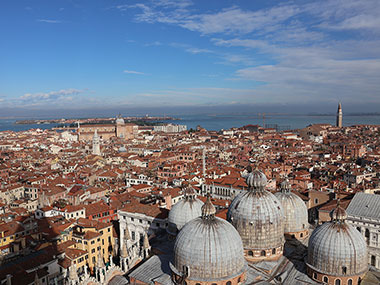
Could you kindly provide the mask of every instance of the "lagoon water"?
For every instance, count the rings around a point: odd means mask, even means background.
[[[196,114],[192,115],[172,116],[180,120],[170,120],[165,122],[177,124],[182,124],[187,125],[188,129],[195,128],[199,125],[208,130],[213,130],[228,129],[234,127],[241,127],[248,124],[261,125],[265,124],[268,127],[273,127],[277,125],[279,129],[296,129],[306,127],[307,125],[319,123],[326,123],[334,125],[336,118],[334,115],[270,115],[265,117],[265,119],[256,115],[245,115],[227,114],[223,115],[219,114]],[[43,129],[49,129],[56,126],[56,124],[33,124],[27,125],[19,124],[15,124],[16,120],[14,119],[0,119],[0,131],[4,131],[8,130],[15,131],[21,131],[38,128]],[[346,126],[361,124],[380,125],[380,115],[343,115],[343,125]]]

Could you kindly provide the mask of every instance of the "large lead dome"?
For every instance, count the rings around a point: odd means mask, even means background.
[[[238,233],[232,225],[226,221],[215,216],[215,209],[209,197],[202,208],[202,216],[195,219],[186,224],[178,234],[174,247],[174,268],[172,265],[173,278],[176,283],[180,283],[186,281],[188,283],[210,284],[207,282],[229,281],[233,284],[237,284],[245,280],[246,262],[244,258],[242,242]]]
[[[341,208],[338,201],[338,205],[332,214],[332,221],[323,224],[314,230],[309,240],[308,249],[308,273],[314,279],[324,283],[333,284],[347,284],[342,281],[349,283],[350,278],[352,284],[358,284],[358,280],[368,271],[368,263],[367,246],[365,241],[361,234],[353,227],[345,222],[347,216],[345,210]]]
[[[265,189],[267,180],[265,176],[261,171],[255,170],[247,175],[248,190],[240,193],[233,201],[230,206],[227,215],[227,219],[232,223],[239,233],[243,241],[244,251],[247,260],[255,262],[262,260],[279,258],[283,254],[284,236],[284,216],[281,204],[277,198],[271,193]]]
[[[302,199],[295,194],[291,192],[290,182],[286,179],[281,185],[281,191],[274,194],[281,203],[284,211],[285,218],[284,227],[285,237],[288,238],[305,239],[308,235],[308,230],[309,226],[308,221],[308,211],[306,206]]]
[[[201,207],[202,209],[203,202],[196,198],[195,192],[192,188],[188,187],[185,191],[185,199],[178,202],[172,207],[169,213],[168,220],[169,224],[167,230],[168,233],[175,236],[182,228],[185,224],[195,218],[200,217],[202,212]]]

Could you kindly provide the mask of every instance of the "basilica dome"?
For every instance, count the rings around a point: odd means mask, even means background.
[[[330,284],[351,284],[358,284],[358,280],[368,271],[368,263],[367,246],[365,241],[360,232],[350,225],[345,222],[347,216],[345,210],[341,208],[338,201],[338,205],[332,214],[332,220],[321,225],[314,230],[309,240],[308,249],[308,257],[307,262],[309,275],[315,280]]]
[[[120,146],[122,147],[119,147],[118,151],[119,153],[123,152],[127,152],[127,150],[124,146]]]
[[[231,282],[228,284],[237,284],[245,281],[246,263],[244,258],[242,241],[237,231],[231,224],[224,220],[215,216],[215,209],[209,197],[202,207],[202,216],[192,220],[186,224],[178,234],[174,247],[174,265],[171,266],[173,273],[174,282],[179,283],[184,281],[190,284],[194,283],[205,284],[209,282],[213,282],[217,283],[222,282]]]
[[[124,124],[125,122],[123,118],[121,116],[120,114],[116,120],[116,124]]]
[[[308,210],[305,204],[301,198],[295,194],[291,192],[289,180],[285,180],[281,185],[281,191],[276,193],[275,194],[276,198],[280,201],[283,209],[285,217],[284,226],[285,237],[288,238],[305,239],[308,235],[308,230],[309,226],[308,221]]]
[[[202,211],[201,209],[204,203],[201,200],[197,199],[193,189],[189,187],[185,189],[185,198],[176,203],[171,209],[169,213],[168,220],[169,226],[168,224],[167,232],[172,235],[176,235],[182,228],[185,224],[193,219],[201,216]]]
[[[265,189],[267,181],[266,176],[260,171],[256,170],[248,174],[247,179],[248,190],[242,192],[232,201],[227,214],[227,219],[232,223],[239,233],[243,242],[245,256],[248,261],[257,262],[255,261],[277,259],[282,255],[284,242],[284,213],[280,201],[271,193]]]

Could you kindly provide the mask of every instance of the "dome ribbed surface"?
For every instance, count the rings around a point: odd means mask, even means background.
[[[267,184],[267,179],[265,175],[265,174],[258,170],[254,170],[254,171],[249,173],[246,179],[246,184],[247,182],[248,187],[257,188],[264,188]]]
[[[184,226],[178,235],[174,247],[174,265],[178,271],[182,271],[184,267],[188,266],[190,274],[187,279],[201,281],[209,281],[226,280],[234,277],[240,274],[245,270],[246,264],[244,257],[242,242],[238,233],[232,225],[226,221],[216,217],[212,219],[205,219],[200,217],[191,221]]]
[[[295,194],[290,192],[286,193],[287,192],[278,192],[274,194],[281,204],[283,209],[285,218],[284,225],[284,233],[294,232],[298,232],[304,230],[308,228],[308,211],[306,206],[302,199]]]
[[[250,249],[263,250],[270,249],[282,246],[284,243],[284,216],[281,204],[277,198],[271,193],[265,190],[256,192],[249,189],[248,191],[242,192],[234,199],[230,206],[227,214],[227,218],[234,226],[240,234],[245,249]]]
[[[171,209],[169,213],[168,219],[169,225],[169,232],[174,233],[177,231],[181,230],[184,225],[195,218],[200,217],[202,213],[202,207],[204,203],[196,198],[186,197],[186,198],[176,203]]]
[[[368,269],[368,265],[367,246],[365,241],[361,234],[355,228],[348,224],[344,223],[328,222],[316,228],[313,232],[309,240],[308,251],[308,265],[315,270],[325,274],[338,276],[349,275],[358,275],[364,272]],[[344,275],[343,268],[346,267],[346,272]]]

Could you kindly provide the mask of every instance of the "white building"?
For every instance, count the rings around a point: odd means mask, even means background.
[[[166,124],[164,125],[154,126],[154,131],[157,132],[173,133],[185,131],[187,130],[187,126],[185,125],[178,125],[170,124]]]
[[[357,230],[361,232],[368,245],[368,252],[369,256],[368,258],[369,264],[379,269],[380,269],[380,199],[380,195],[371,194],[363,193],[356,193],[354,197],[349,205],[347,209],[347,216],[348,214],[347,222],[354,226]]]

